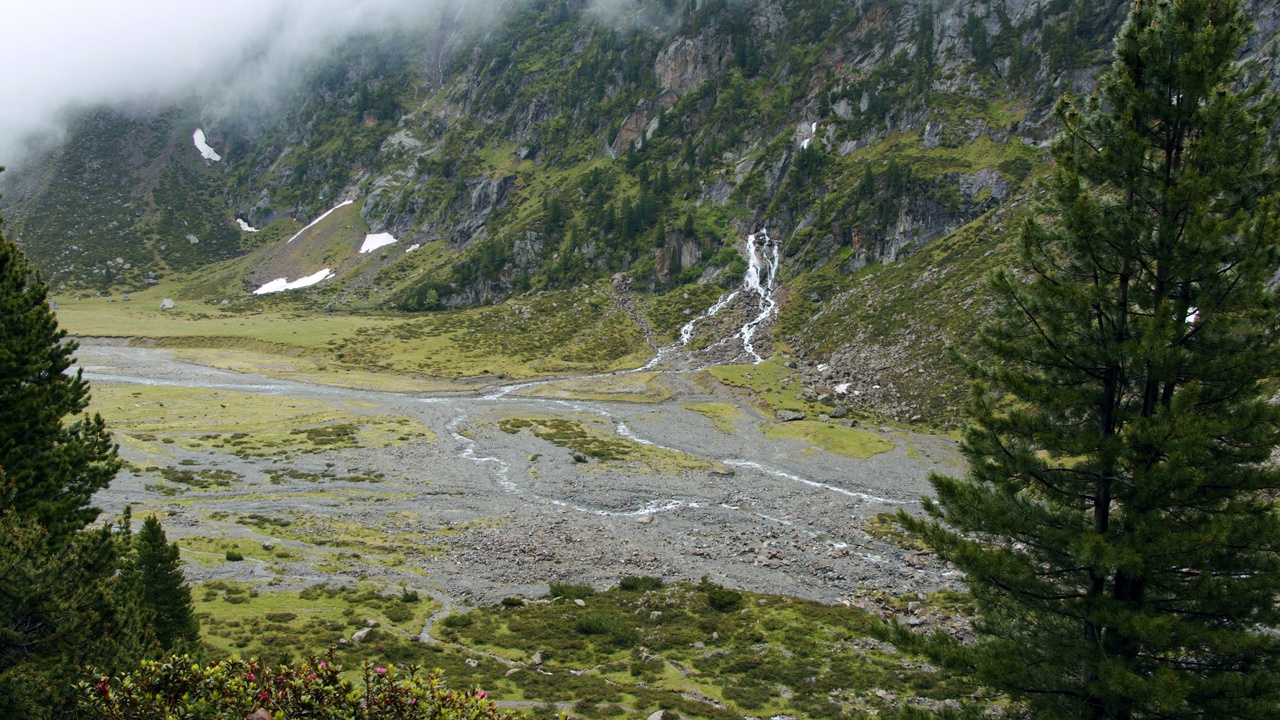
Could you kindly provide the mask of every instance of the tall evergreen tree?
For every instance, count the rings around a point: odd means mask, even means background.
[[[155,648],[155,641],[134,593],[121,577],[121,534],[108,527],[81,531],[60,539],[53,537],[33,519],[5,506],[8,498],[0,494],[0,718],[80,718],[75,708],[75,683],[89,666],[116,673],[132,666]]]
[[[1279,303],[1268,283],[1278,267],[1276,173],[1267,144],[1278,102],[1261,84],[1246,84],[1236,59],[1247,30],[1240,0],[1138,0],[1117,40],[1115,61],[1084,104],[1063,100],[1057,114],[1065,132],[1055,141],[1049,224],[1028,223],[1022,234],[1023,273],[996,276],[997,318],[981,335],[994,361],[971,366],[977,378],[963,450],[972,464],[965,479],[933,477],[938,500],[925,504],[933,519],[901,519],[966,574],[981,615],[977,644],[963,649],[936,638],[934,651],[1029,705],[1036,718],[1280,718],[1280,612],[1280,520],[1274,506],[1280,471],[1267,463],[1280,439],[1280,408],[1268,401],[1277,392]]]
[[[145,520],[135,542],[136,555],[135,564],[139,595],[143,608],[149,612],[156,637],[163,648],[169,649],[179,642],[196,643],[199,632],[193,609],[190,590],[181,571],[179,548],[176,543],[170,544],[158,519],[153,514]]]
[[[64,373],[72,365],[76,344],[67,342],[47,301],[47,286],[36,276],[15,244],[0,236],[0,466],[14,489],[12,504],[17,513],[33,517],[54,536],[63,536],[84,527],[98,516],[98,510],[89,506],[91,495],[108,485],[120,467],[115,447],[100,417],[82,414],[89,402],[89,388],[78,372],[73,376]]]

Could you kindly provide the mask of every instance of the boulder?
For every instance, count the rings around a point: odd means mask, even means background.
[[[175,305],[174,301],[170,298],[162,298],[160,305],[160,310],[168,310],[173,309]]]
[[[776,418],[785,422],[804,420],[806,416],[802,413],[788,410],[780,410],[775,413]]]
[[[358,644],[365,640],[372,631],[372,628],[366,627],[354,633],[351,638],[351,643]]]
[[[836,406],[828,413],[831,418],[838,419],[846,417],[848,413],[848,408],[843,406]]]
[[[579,598],[578,599],[574,599],[574,604],[577,606],[581,607],[585,607],[586,605],[585,601],[583,599]]]
[[[530,663],[534,665],[541,665],[543,662],[543,658],[542,653],[539,649],[531,658]]]

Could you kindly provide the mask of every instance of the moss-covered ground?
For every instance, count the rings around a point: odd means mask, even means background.
[[[941,703],[986,695],[982,689],[966,679],[939,670],[888,643],[884,621],[861,609],[729,590],[713,584],[662,585],[625,577],[622,585],[597,593],[588,586],[570,597],[509,598],[498,604],[450,614],[433,623],[434,644],[419,643],[418,634],[438,605],[408,590],[379,590],[371,586],[314,586],[296,593],[227,581],[203,583],[194,593],[208,651],[214,655],[238,654],[276,660],[334,648],[349,668],[365,657],[442,668],[453,685],[481,685],[496,699],[527,707],[535,703],[574,703],[569,714],[589,719],[642,716],[663,708],[690,717],[714,719],[787,715],[799,718],[850,718],[891,717],[903,706]],[[970,609],[968,598],[952,593],[930,596],[924,603],[952,613]],[[350,636],[375,624],[359,644]]]

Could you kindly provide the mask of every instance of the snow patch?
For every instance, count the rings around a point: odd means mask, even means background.
[[[254,295],[263,295],[288,290],[298,289],[314,285],[335,275],[330,269],[326,268],[311,275],[291,282],[283,277],[271,281],[254,291]]]
[[[382,247],[396,243],[397,239],[389,233],[376,233],[367,235],[358,253],[365,254],[370,253]]]
[[[221,160],[221,156],[206,142],[206,135],[202,129],[196,128],[193,134],[193,138],[194,144],[204,159],[211,160],[216,162]]]
[[[404,252],[409,253],[421,248],[421,244],[417,244],[415,243],[407,248]]]
[[[329,215],[335,211],[343,207],[354,203],[354,200],[346,200],[327,211],[313,221],[289,239],[286,243],[290,243],[323,220]]]
[[[851,383],[843,383],[835,386],[834,390],[836,394],[841,395],[847,394],[851,386]]]
[[[236,218],[236,222],[242,231],[251,233],[258,232],[258,229],[253,227],[247,223],[244,219],[240,218]]]

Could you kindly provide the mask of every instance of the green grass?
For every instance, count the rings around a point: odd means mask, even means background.
[[[697,404],[685,404],[683,408],[702,414],[711,420],[715,427],[725,433],[732,434],[736,432],[735,422],[743,417],[740,411],[733,405],[729,403],[712,402]]]
[[[864,459],[880,453],[892,451],[896,445],[891,439],[866,431],[834,424],[806,420],[781,423],[772,423],[761,426],[762,433],[769,439],[789,438],[802,441],[830,452],[853,458]]]
[[[775,412],[784,410],[803,413],[814,417],[831,409],[826,406],[797,397],[805,389],[805,385],[797,372],[784,366],[779,358],[774,357],[754,365],[729,365],[712,367],[707,370],[723,384],[753,391],[758,398],[762,410],[771,415]]]
[[[245,392],[164,386],[116,386],[101,384],[94,388],[90,412],[100,412],[115,432],[156,450],[156,441],[174,443],[190,449],[216,448],[244,457],[360,447],[383,447],[438,439],[434,432],[414,419],[402,416],[366,415],[327,402],[294,398],[285,399]]]

